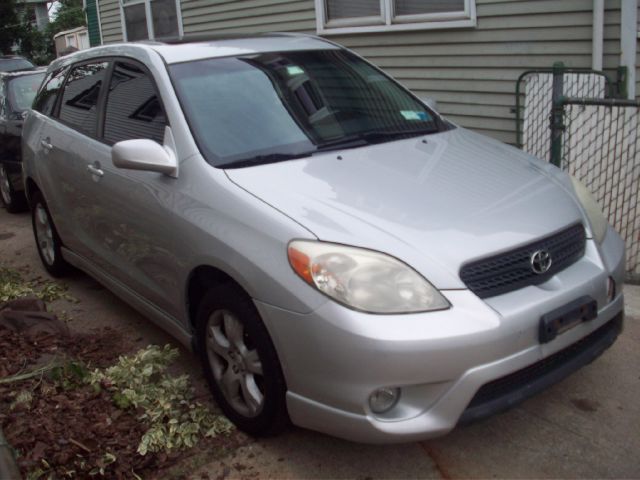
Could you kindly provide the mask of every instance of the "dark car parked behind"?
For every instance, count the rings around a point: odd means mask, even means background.
[[[23,210],[26,206],[26,201],[23,190],[22,179],[21,150],[21,132],[24,118],[23,114],[29,109],[41,83],[44,76],[44,71],[31,70],[11,73],[0,72],[0,199],[8,211],[13,213]]]

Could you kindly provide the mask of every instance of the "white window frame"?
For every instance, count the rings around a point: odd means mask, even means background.
[[[90,48],[90,42],[89,38],[88,31],[84,31],[82,32],[78,32],[77,35],[77,44],[78,42],[77,48],[80,50],[86,49]]]
[[[75,33],[71,33],[73,34],[69,34],[65,35],[65,40],[66,48],[72,47],[74,48],[78,48],[78,40]]]
[[[145,13],[147,28],[149,36],[149,40],[155,40],[155,31],[154,33],[151,5],[152,0],[120,0],[119,3],[121,19],[121,26],[124,41],[128,41],[128,37],[126,28],[125,9],[130,6],[144,4],[145,6]],[[176,8],[176,14],[178,25],[178,36],[181,37],[184,35],[181,11],[180,0],[175,0]]]
[[[468,28],[477,26],[476,5],[475,0],[464,0],[465,7],[464,11],[452,12],[444,12],[428,14],[404,15],[396,16],[394,12],[394,0],[380,0],[381,9],[381,15],[365,17],[332,20],[328,20],[327,15],[326,0],[315,0],[317,34],[326,35],[360,33],[417,30],[424,30],[450,28]]]

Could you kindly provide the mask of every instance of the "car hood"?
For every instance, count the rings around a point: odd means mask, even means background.
[[[321,240],[369,248],[393,255],[410,265],[441,289],[465,288],[459,277],[460,267],[466,262],[527,243],[582,220],[582,214],[566,175],[553,167],[505,144],[457,127],[447,132],[314,156],[309,158],[247,168],[229,169],[225,172],[233,182],[298,222]]]

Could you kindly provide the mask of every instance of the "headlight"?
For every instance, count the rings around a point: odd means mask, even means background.
[[[582,183],[572,176],[571,178],[575,192],[579,200],[587,215],[592,232],[595,239],[599,244],[603,242],[608,226],[608,221],[604,216],[601,209],[593,195],[589,191]]]
[[[385,314],[419,312],[449,308],[449,303],[435,287],[407,265],[392,257],[381,253],[364,249],[316,241],[295,240],[290,243],[288,249],[288,258],[293,269],[304,281],[338,302],[354,309],[367,312]]]

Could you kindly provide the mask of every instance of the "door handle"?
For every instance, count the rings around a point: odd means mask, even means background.
[[[44,139],[46,140],[41,140],[41,143],[42,147],[48,150],[54,149],[53,148],[53,146],[50,142],[49,144],[49,139]]]
[[[91,175],[95,176],[100,177],[104,176],[104,171],[101,169],[93,165],[89,164],[88,166],[87,164],[87,170]]]

